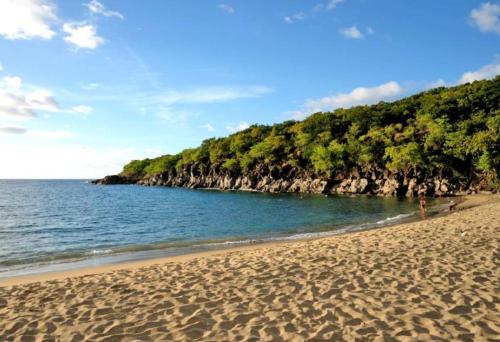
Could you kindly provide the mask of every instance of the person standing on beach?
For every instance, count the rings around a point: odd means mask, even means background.
[[[424,194],[422,192],[419,197],[420,211],[421,215],[424,216],[426,212],[426,198]]]

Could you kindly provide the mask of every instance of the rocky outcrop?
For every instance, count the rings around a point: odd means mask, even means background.
[[[128,184],[135,184],[137,183],[139,179],[135,178],[124,177],[119,175],[111,175],[109,176],[105,176],[104,178],[96,180],[90,182],[94,184],[105,185]]]
[[[382,196],[388,196],[415,197],[422,193],[428,196],[447,196],[478,192],[481,188],[480,182],[461,182],[452,178],[425,176],[417,173],[412,175],[393,174],[387,170],[374,169],[366,170],[353,170],[348,173],[338,172],[329,178],[319,177],[310,172],[300,171],[288,165],[269,167],[265,165],[259,165],[250,171],[236,174],[222,170],[218,167],[208,167],[197,165],[192,165],[180,171],[173,169],[156,175],[143,177],[127,177],[119,175],[107,176],[92,183],[105,185],[118,184],[135,184],[147,186],[158,186],[231,190],[256,191],[260,192],[281,193],[285,192],[327,194],[368,194]]]

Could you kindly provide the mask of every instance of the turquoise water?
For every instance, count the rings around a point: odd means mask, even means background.
[[[114,186],[95,186],[81,180],[34,181],[22,180],[0,180],[0,276],[22,268],[39,269],[40,265],[126,254],[131,258],[144,252],[154,250],[156,254],[168,254],[175,250],[182,252],[187,248],[223,246],[276,239],[290,239],[359,229],[364,227],[381,225],[412,216],[417,210],[417,203],[413,200],[389,198],[323,196],[319,195],[271,194],[240,192],[225,192],[171,188],[118,185]]]

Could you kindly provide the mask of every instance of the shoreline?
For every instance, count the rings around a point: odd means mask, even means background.
[[[180,248],[172,249],[173,255],[133,257],[134,254],[158,252],[165,252],[166,249],[155,249],[126,253],[121,253],[99,257],[59,263],[43,265],[49,269],[53,266],[62,266],[62,270],[51,270],[35,273],[0,277],[0,287],[28,284],[32,283],[66,279],[72,277],[100,274],[109,272],[153,266],[165,263],[175,263],[213,256],[218,256],[234,252],[251,251],[285,245],[310,241],[326,239],[370,231],[387,229],[397,226],[426,221],[448,215],[454,212],[436,211],[432,215],[422,218],[415,214],[404,221],[388,222],[379,226],[375,223],[368,223],[367,227],[349,231],[343,231],[329,230],[315,233],[319,236],[293,238],[289,236],[273,239],[252,240],[238,244],[239,240],[234,242],[237,246],[223,247],[225,241],[213,249],[207,246],[199,245],[197,249],[193,246],[188,247],[186,252],[182,253]],[[459,199],[455,211],[464,209],[487,203],[495,195],[479,194],[452,198]],[[83,265],[67,269],[63,266],[72,264]],[[116,259],[115,261],[101,262],[105,258]]]
[[[11,282],[11,286],[0,287],[0,340],[125,341],[244,341],[302,341],[306,340],[389,341],[397,340],[488,341],[497,339],[500,333],[498,251],[500,247],[500,195],[469,198],[450,214],[405,224],[324,238],[235,248],[229,250],[195,254],[56,274]]]

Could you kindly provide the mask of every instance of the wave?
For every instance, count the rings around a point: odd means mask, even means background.
[[[413,212],[412,213],[402,214],[401,214],[378,221],[375,223],[378,225],[389,223],[391,223],[395,221],[400,221],[415,215],[417,213]]]

